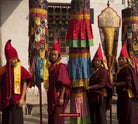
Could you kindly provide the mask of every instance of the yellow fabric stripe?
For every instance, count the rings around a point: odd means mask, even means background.
[[[76,98],[86,96],[86,92],[83,92],[79,93],[71,93],[71,97]]]
[[[70,20],[75,19],[90,19],[90,14],[75,14],[77,15],[72,15],[70,16]]]
[[[129,87],[128,89],[128,94],[129,98],[133,98],[134,96],[134,95],[131,89]]]
[[[117,75],[120,71],[121,70],[125,67],[129,65],[129,63],[126,64],[120,67],[119,68],[117,71]]]
[[[44,88],[47,89],[49,88],[49,79],[48,66],[48,60],[46,58],[44,61],[44,74],[43,78]]]
[[[22,92],[20,92],[21,78],[21,64],[19,61],[16,66],[15,68],[14,66],[14,92],[15,94],[19,94]]]
[[[133,20],[138,21],[138,16],[133,16],[129,17],[126,17],[122,19],[122,21],[123,23],[127,21],[132,21]]]
[[[45,57],[45,50],[41,50],[40,48],[40,57],[43,58]]]
[[[89,78],[85,79],[71,79],[72,84],[73,88],[78,87],[85,87],[83,86],[87,87],[89,84]]]
[[[69,57],[72,58],[81,58],[90,57],[90,53],[80,53],[78,54],[69,54]]]
[[[104,87],[104,96],[107,96],[107,91]]]
[[[37,8],[32,8],[29,10],[31,14],[32,12],[36,13],[39,13],[45,15],[47,15],[47,11],[43,9]]]

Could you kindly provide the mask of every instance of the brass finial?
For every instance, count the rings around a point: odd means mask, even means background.
[[[128,0],[128,8],[131,8],[131,0]]]
[[[109,0],[107,3],[108,8],[110,5]]]

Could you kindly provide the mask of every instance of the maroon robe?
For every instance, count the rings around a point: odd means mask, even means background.
[[[100,67],[96,73],[95,71],[94,75],[93,73],[90,79],[89,84],[91,86],[98,84],[101,84],[105,88],[107,92],[107,96],[105,100],[104,94],[104,90],[103,88],[97,89],[90,89],[88,95],[88,99],[90,108],[90,112],[91,118],[92,123],[96,122],[96,124],[104,124],[106,123],[106,119],[105,115],[106,109],[111,107],[112,91],[112,86],[109,78],[109,74],[107,70],[105,68],[101,67]]]
[[[14,93],[14,77],[13,79],[14,75],[13,72],[13,68],[11,68],[11,74],[10,72],[11,76],[12,83],[11,84],[8,82],[7,82],[6,78],[7,80],[6,76],[7,78],[6,73],[7,75],[6,71],[7,71],[6,69],[1,78],[1,84],[0,89],[1,87],[1,92],[0,94],[1,94],[0,98],[1,97],[0,105],[0,109],[2,110],[9,106],[10,104],[15,105],[17,104],[21,97],[22,92],[22,88],[23,84],[21,83],[20,90],[21,94],[18,94],[20,95]],[[32,78],[28,71],[23,67],[21,65],[21,82],[22,82],[26,80],[28,85],[30,85]]]
[[[117,115],[119,123],[120,124],[138,124],[137,118],[136,103],[135,98],[137,98],[138,94],[138,81],[133,69],[130,65],[127,66],[120,70],[118,74],[117,75],[117,82],[115,83],[124,81],[127,85],[128,86],[123,86],[117,87],[118,100],[117,101]],[[127,90],[129,89],[127,88],[130,88],[134,94],[134,98],[129,98]]]
[[[58,63],[60,64],[57,64],[55,68],[53,68],[55,69],[51,71],[49,75],[49,82],[48,97],[48,108],[49,120],[49,124],[58,124],[58,122],[56,123],[54,119],[50,119],[53,118],[52,115],[54,116],[55,110],[58,113],[59,106],[57,105],[58,101],[58,95],[57,97],[58,92],[60,92],[62,84],[63,85],[65,85],[64,103],[63,107],[59,107],[62,109],[59,111],[65,112],[66,107],[70,96],[71,87],[71,83],[69,79],[67,68],[63,63]],[[56,108],[57,106],[58,108],[58,109]]]

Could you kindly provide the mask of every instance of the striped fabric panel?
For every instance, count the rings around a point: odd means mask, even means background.
[[[93,46],[93,34],[90,20],[88,19],[73,19],[75,20],[70,20],[69,23],[67,37],[67,45],[70,47],[88,47]]]
[[[133,16],[131,17],[127,17],[122,19],[122,25],[134,24],[138,23],[138,16]]]
[[[90,16],[90,10],[71,10],[70,14],[72,15],[79,14],[89,14]]]
[[[71,47],[80,48],[93,46],[93,39],[81,40],[69,39],[71,40],[67,40],[67,46]]]
[[[87,58],[69,58],[68,65],[68,70],[70,79],[86,79],[90,77],[92,73],[91,68],[91,61],[90,57],[85,57]]]
[[[78,54],[83,53],[89,53],[90,51],[89,52],[89,47],[87,48],[74,48],[70,47],[69,52],[69,54],[73,54],[76,53],[74,54],[80,53]]]
[[[86,117],[90,116],[90,114],[88,104],[87,97],[85,94],[84,96],[73,98],[75,97],[71,97],[70,100],[70,113],[80,113],[80,119],[82,117]],[[76,95],[77,97],[77,94]]]
[[[72,58],[83,58],[90,57],[90,53],[78,53],[76,54],[69,54],[69,57]]]
[[[85,87],[89,85],[89,78],[85,79],[71,79],[72,86],[73,88],[80,87],[84,87],[85,85]]]
[[[89,19],[90,21],[90,14],[76,14],[74,15],[70,15],[70,20],[79,19]]]
[[[88,117],[75,118],[71,118],[70,120],[70,124],[91,124],[91,120],[89,115]]]

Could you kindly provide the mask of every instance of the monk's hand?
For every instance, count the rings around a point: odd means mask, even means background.
[[[86,89],[85,90],[87,91],[91,88],[88,86],[84,88]]]
[[[64,99],[63,98],[59,98],[58,103],[59,106],[62,106],[64,103]]]
[[[116,87],[117,86],[115,82],[113,82],[112,85],[114,87]]]
[[[18,107],[23,107],[24,103],[24,98],[21,98],[18,103]]]

